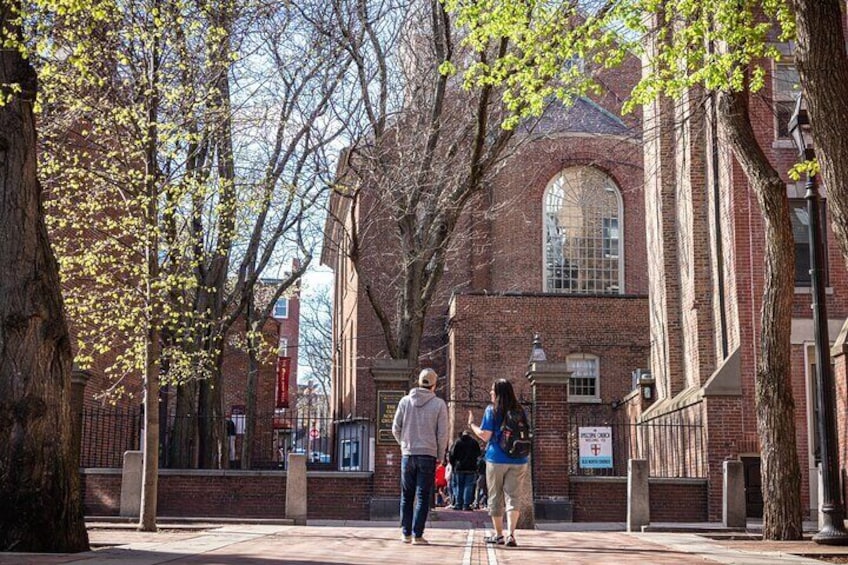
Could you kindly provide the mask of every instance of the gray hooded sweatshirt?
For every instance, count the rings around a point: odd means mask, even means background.
[[[402,455],[428,455],[440,459],[444,456],[448,443],[448,418],[446,405],[444,401],[429,390],[424,388],[415,388],[400,400],[393,421],[392,432],[396,440],[401,446]]]

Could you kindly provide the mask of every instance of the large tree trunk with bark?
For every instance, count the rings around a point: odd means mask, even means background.
[[[844,259],[848,262],[848,138],[845,134],[848,123],[848,58],[842,24],[844,20],[842,12],[844,0],[793,0],[792,4],[796,14],[797,34],[797,45],[795,57],[808,110],[818,159],[826,186],[828,211],[832,214],[834,231]]]
[[[756,370],[755,403],[761,454],[761,469],[764,504],[763,537],[772,540],[794,540],[802,537],[801,476],[795,437],[795,409],[791,386],[790,337],[794,280],[794,242],[785,183],[763,153],[752,128],[747,104],[748,92],[730,93],[721,92],[716,95],[718,119],[722,134],[740,163],[757,198],[765,223],[765,257],[766,267],[761,319],[761,357]]]
[[[198,434],[199,438],[198,453],[198,467],[205,469],[219,469],[228,468],[229,463],[228,450],[225,445],[226,431],[226,423],[222,415],[223,398],[221,393],[223,384],[223,354],[220,349],[221,345],[217,345],[214,354],[212,377],[199,381],[198,420]]]
[[[88,550],[88,539],[83,518],[78,469],[75,464],[70,403],[70,381],[72,358],[68,330],[63,313],[57,264],[50,248],[44,220],[41,189],[37,179],[35,119],[31,108],[38,88],[35,71],[13,46],[0,52],[0,85],[19,84],[22,90],[0,107],[0,263],[0,431],[0,551],[43,552],[75,552]],[[12,37],[18,36],[12,24],[17,6],[6,1],[0,8],[0,27]],[[3,87],[2,96],[9,96],[9,91]]]
[[[198,390],[199,382],[192,380],[176,386],[176,397],[175,416],[168,446],[169,452],[169,467],[182,469],[197,468],[197,445],[198,439],[197,406]]]

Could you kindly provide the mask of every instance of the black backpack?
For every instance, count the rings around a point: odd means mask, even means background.
[[[530,428],[526,415],[523,409],[516,411],[508,411],[504,416],[500,429],[499,446],[503,452],[512,458],[518,459],[523,458],[529,455],[531,451]]]

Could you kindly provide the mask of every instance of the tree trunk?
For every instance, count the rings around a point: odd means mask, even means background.
[[[222,353],[219,349],[214,352],[214,361],[213,376],[199,382],[198,421],[198,432],[199,439],[198,454],[199,458],[198,463],[199,468],[210,469],[220,469],[228,467],[228,450],[224,444],[224,440],[226,436],[226,426],[222,411],[223,398],[221,394],[222,378]]]
[[[159,214],[158,201],[159,178],[157,161],[159,104],[158,77],[160,63],[158,29],[154,31],[148,77],[149,98],[147,112],[147,135],[145,180],[147,201],[146,218],[147,229],[146,260],[147,339],[145,355],[145,371],[143,376],[144,394],[145,439],[143,447],[143,461],[139,531],[156,531],[156,522],[158,495],[159,444],[159,372],[161,351],[157,292],[154,285],[159,280],[159,243],[158,234]],[[158,8],[159,3],[155,1],[154,6]]]
[[[225,444],[226,433],[222,399],[223,376],[222,371],[226,332],[219,322],[225,318],[224,296],[227,278],[230,271],[230,257],[236,230],[237,199],[233,144],[231,92],[229,82],[232,50],[230,45],[233,17],[230,4],[220,4],[212,18],[224,33],[217,45],[213,46],[215,52],[213,60],[218,67],[212,106],[217,109],[219,122],[214,133],[217,156],[217,172],[221,186],[217,221],[220,225],[214,253],[211,258],[204,285],[208,290],[208,312],[201,311],[203,315],[208,315],[210,326],[205,342],[206,350],[214,359],[211,375],[200,383],[199,410],[199,463],[202,468],[227,468],[229,464],[228,448]]]
[[[89,549],[80,495],[80,474],[75,465],[70,401],[71,349],[67,325],[64,319],[57,264],[50,248],[44,220],[41,189],[37,179],[36,130],[32,107],[37,88],[37,78],[34,70],[14,46],[7,45],[0,53],[0,85],[19,84],[23,90],[0,107],[0,290],[0,551],[37,552],[77,552]],[[0,26],[7,37],[20,37],[12,22],[20,6],[5,1],[0,9]],[[9,96],[9,90],[4,86],[2,96]]]
[[[757,141],[751,124],[747,103],[749,93],[719,93],[717,97],[717,114],[722,133],[742,167],[755,194],[765,221],[765,258],[766,266],[761,319],[761,356],[756,370],[755,403],[761,452],[761,469],[764,504],[763,538],[770,540],[796,540],[802,537],[802,514],[800,490],[801,476],[796,446],[795,409],[791,385],[790,337],[794,280],[794,242],[785,183],[769,162]]]
[[[198,381],[191,380],[176,387],[176,402],[174,422],[169,442],[169,464],[171,468],[185,469],[197,467],[197,436],[198,424],[196,414],[198,391]]]
[[[256,424],[256,396],[258,376],[257,344],[263,338],[251,332],[258,332],[260,328],[253,327],[259,324],[252,322],[255,315],[252,299],[247,306],[245,315],[246,319],[248,355],[248,369],[246,393],[246,404],[245,425],[242,445],[241,464],[241,469],[252,469],[252,458]]]
[[[159,443],[159,430],[160,426],[159,417],[159,356],[160,352],[158,331],[154,327],[148,334],[146,373],[144,377],[144,398],[145,428],[143,452],[143,461],[142,484],[139,531],[157,531],[156,521],[158,496]]]
[[[848,263],[848,137],[844,134],[848,126],[848,57],[846,51],[842,9],[844,2],[840,0],[793,0],[797,29],[797,44],[795,59],[807,105],[818,159],[826,188],[827,208],[833,219],[833,228],[844,259]]]

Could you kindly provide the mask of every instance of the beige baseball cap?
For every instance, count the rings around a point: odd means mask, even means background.
[[[421,371],[418,378],[418,386],[424,388],[429,388],[436,384],[437,378],[438,378],[436,372],[432,369],[427,368]]]

